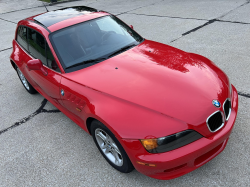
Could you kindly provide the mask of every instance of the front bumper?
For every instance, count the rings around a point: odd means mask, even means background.
[[[139,140],[121,139],[121,142],[131,161],[136,169],[143,174],[153,178],[164,180],[172,179],[181,176],[194,170],[203,165],[215,157],[221,152],[223,151],[226,146],[229,136],[233,128],[236,119],[238,108],[238,95],[237,91],[233,85],[232,87],[232,107],[231,114],[229,119],[222,129],[215,133],[214,135],[207,138],[204,137],[192,143],[172,151],[157,154],[153,154],[149,153],[144,149]],[[153,167],[138,164],[137,161],[150,164],[154,164],[157,166]]]

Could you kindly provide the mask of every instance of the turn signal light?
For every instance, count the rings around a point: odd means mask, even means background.
[[[150,150],[154,149],[158,147],[157,140],[158,139],[144,139],[140,140],[143,145],[145,148],[145,149]]]
[[[138,164],[152,167],[156,167],[156,165],[154,164],[145,163],[137,161]]]
[[[81,109],[77,107],[76,110],[79,112],[81,112]]]

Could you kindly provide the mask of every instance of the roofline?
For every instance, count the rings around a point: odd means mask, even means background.
[[[90,12],[89,14],[85,14],[77,16],[64,20],[58,22],[52,25],[48,26],[47,26],[36,20],[34,18],[41,15],[48,13],[48,12],[41,13],[27,18],[20,21],[25,21],[34,23],[42,27],[48,31],[50,33],[75,24],[93,19],[104,16],[108,15],[112,15],[106,11],[100,10],[86,6],[80,6],[83,7],[94,9],[97,11],[95,12]],[[72,7],[67,7],[61,8],[54,10],[53,11],[60,10],[64,10],[64,9],[77,7],[79,6],[70,6]],[[51,11],[49,11],[49,12],[53,12]]]
[[[112,15],[106,12],[93,12],[95,13],[91,13],[86,16],[87,15],[82,15],[78,16],[65,20],[62,21],[52,25],[47,28],[52,32],[54,32],[63,28],[67,27],[83,22],[87,21],[101,17],[109,15]]]
[[[47,28],[49,27],[47,27],[41,23],[35,20],[33,20],[35,21],[26,19],[24,20],[30,22],[35,23],[41,26],[45,29],[50,33],[52,32]]]

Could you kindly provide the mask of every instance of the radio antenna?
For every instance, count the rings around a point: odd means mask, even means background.
[[[44,6],[47,11],[48,12],[49,12],[45,4],[43,3],[45,2],[42,2]]]

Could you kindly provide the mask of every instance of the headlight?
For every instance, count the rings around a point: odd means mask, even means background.
[[[142,144],[147,151],[151,153],[160,153],[170,151],[186,145],[195,141],[203,137],[202,135],[201,135],[197,132],[193,130],[186,130],[172,135],[156,139],[144,139],[140,140]]]

